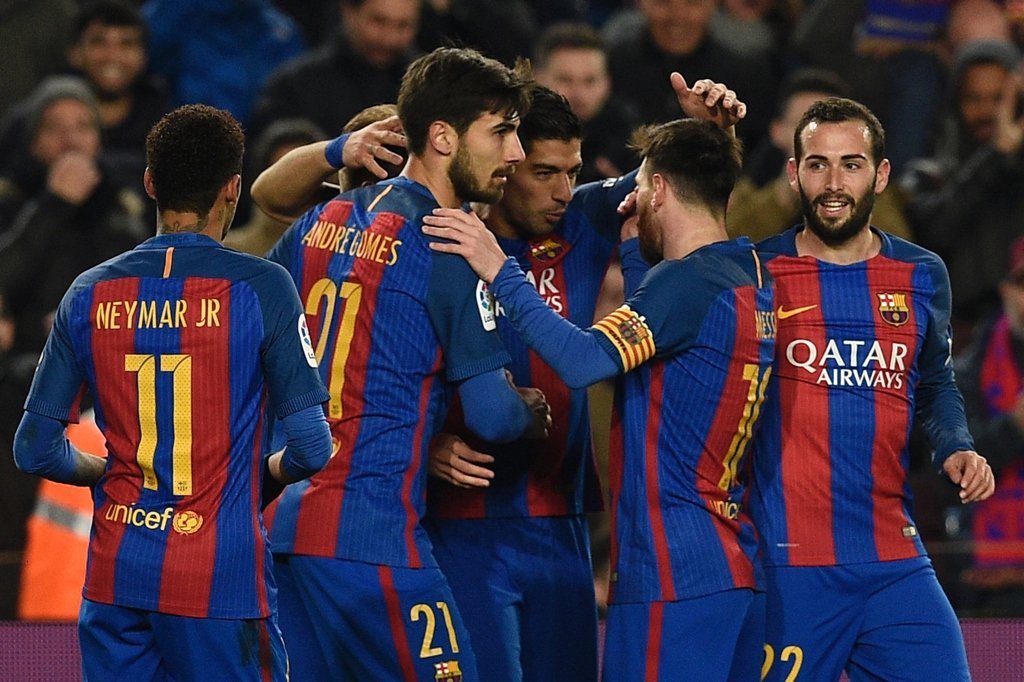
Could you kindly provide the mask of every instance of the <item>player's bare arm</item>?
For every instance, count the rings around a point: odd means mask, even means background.
[[[975,451],[957,451],[950,455],[943,464],[943,469],[952,482],[960,486],[960,498],[963,503],[977,502],[988,498],[994,493],[995,489],[994,473],[986,459]]]
[[[105,471],[106,465],[105,459],[79,450],[72,445],[71,447],[75,452],[75,468],[71,479],[66,482],[72,485],[92,487],[97,483]]]
[[[494,457],[488,454],[476,451],[455,434],[441,433],[431,441],[429,456],[429,474],[460,488],[487,488],[494,476],[494,472],[486,466],[494,462]]]
[[[314,205],[323,182],[337,179],[338,167],[328,162],[328,148],[335,140],[312,143],[292,150],[257,176],[251,190],[254,203],[269,216],[289,224]],[[341,157],[342,165],[348,168],[365,168],[379,178],[387,178],[387,172],[377,161],[397,164],[403,162],[400,155],[388,149],[385,145],[406,147],[406,139],[397,115],[370,124],[363,128],[347,135],[343,142]]]
[[[423,232],[430,236],[450,240],[445,242],[432,241],[429,246],[435,251],[459,255],[465,258],[476,274],[487,283],[491,283],[507,258],[493,235],[475,213],[462,211],[461,209],[435,208],[432,215],[424,216]]]

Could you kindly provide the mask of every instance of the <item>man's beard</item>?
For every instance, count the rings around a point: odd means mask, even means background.
[[[640,252],[646,262],[653,265],[662,261],[664,257],[663,243],[653,219],[651,208],[641,208],[638,205],[637,226]]]
[[[843,193],[823,193],[812,199],[807,195],[801,184],[799,194],[805,225],[826,245],[834,247],[844,244],[860,233],[869,223],[876,196],[872,187],[857,201],[853,196]],[[814,207],[830,199],[840,199],[846,201],[853,209],[844,221],[823,221]]]
[[[503,192],[503,188],[498,186],[480,186],[475,176],[472,159],[468,151],[464,146],[460,146],[456,152],[448,171],[448,175],[456,195],[461,202],[479,202],[489,204],[495,203],[501,199]]]

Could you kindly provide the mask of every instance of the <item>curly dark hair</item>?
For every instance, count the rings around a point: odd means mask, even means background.
[[[194,213],[203,218],[209,213],[221,189],[233,176],[241,173],[244,148],[244,134],[240,125],[229,112],[204,105],[193,104],[183,106],[167,114],[153,127],[146,139],[147,164],[155,190],[157,209]]]

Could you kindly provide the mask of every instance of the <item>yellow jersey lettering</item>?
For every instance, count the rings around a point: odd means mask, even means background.
[[[204,298],[200,300],[200,311],[198,319],[195,326],[199,328],[220,327],[219,313],[221,305],[219,299],[213,298]]]

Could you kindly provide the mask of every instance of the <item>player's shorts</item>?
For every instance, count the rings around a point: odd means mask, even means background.
[[[431,537],[435,557],[448,580],[473,639],[480,677],[488,682],[512,682],[539,680],[571,680],[575,682],[594,682],[597,678],[597,618],[586,521],[582,516],[497,519],[428,519],[424,525]]]
[[[608,608],[602,677],[605,682],[622,682],[636,680],[667,682],[690,680],[705,682],[757,682],[763,658],[765,594],[744,588],[725,591],[706,596],[675,601],[610,604]]]
[[[287,659],[283,640],[275,618],[257,619],[227,619],[186,617],[94,602],[86,599],[82,602],[78,628],[85,682],[139,682],[231,680],[261,682],[286,682]]]
[[[469,637],[444,576],[438,568],[411,569],[330,558],[293,555],[275,555],[275,566],[281,627],[289,653],[292,682],[394,681],[411,682],[422,680],[477,682],[476,664]]]
[[[948,600],[940,586],[927,556],[912,559],[825,567],[766,567],[768,594],[765,668],[768,681],[835,682],[845,668],[851,682],[876,681],[894,682],[925,681],[955,682],[970,679],[961,629]]]

